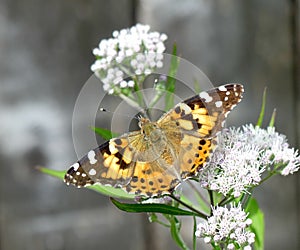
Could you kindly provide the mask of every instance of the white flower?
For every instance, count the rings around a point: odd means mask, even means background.
[[[235,247],[233,243],[229,243],[231,244],[228,244],[227,249],[235,249]]]
[[[280,173],[283,175],[293,174],[295,172],[299,170],[300,164],[300,156],[297,149],[290,148],[285,135],[280,134],[275,131],[275,127],[269,127],[265,130],[258,127],[254,127],[253,125],[244,126],[244,131],[250,135],[252,135],[252,143],[256,143],[259,146],[264,150],[265,161],[269,164],[280,164],[283,168],[280,169]]]
[[[225,195],[231,194],[235,197],[238,197],[250,187],[260,184],[261,176],[264,171],[277,164],[284,167],[279,173],[285,175],[293,173],[299,169],[300,163],[300,157],[296,151],[288,146],[285,136],[278,134],[274,128],[263,129],[250,125],[246,125],[241,128],[234,128],[224,129],[218,136],[218,145],[210,160],[200,174],[200,182],[202,186],[221,193]]]
[[[150,26],[147,25],[138,24],[128,29],[123,29],[120,31],[114,31],[112,34],[112,38],[101,40],[98,47],[93,50],[93,54],[96,56],[96,60],[92,66],[91,64],[91,69],[95,74],[99,78],[106,84],[105,91],[110,93],[119,94],[122,89],[126,89],[134,87],[133,81],[130,79],[126,79],[136,75],[146,76],[152,73],[157,68],[163,67],[163,53],[165,49],[164,41],[168,38],[165,34],[161,34],[157,32],[150,32]],[[113,69],[113,74],[109,73],[109,69]],[[118,72],[122,72],[122,74],[117,75]]]
[[[216,244],[226,244],[228,249],[234,249],[236,244],[242,247],[249,247],[254,241],[255,237],[254,233],[250,232],[247,227],[248,227],[251,220],[247,219],[247,215],[242,209],[240,203],[236,206],[231,206],[229,209],[225,207],[219,207],[213,208],[211,217],[209,217],[207,221],[197,225],[197,229],[195,233],[196,237],[200,237],[203,238],[205,243],[209,243],[212,242]]]
[[[200,175],[200,182],[203,186],[211,189],[212,190],[220,192],[225,195],[232,193],[236,197],[240,196],[247,188],[253,185],[257,185],[261,179],[261,174],[264,170],[259,159],[261,151],[260,148],[253,144],[244,143],[242,140],[244,139],[239,129],[225,129],[218,137],[218,146],[208,164],[203,170]]]

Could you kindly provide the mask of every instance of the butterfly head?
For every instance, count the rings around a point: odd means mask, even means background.
[[[145,139],[154,142],[160,139],[162,135],[162,131],[161,130],[156,122],[151,122],[149,119],[145,118],[141,118],[139,122],[139,127],[141,128],[141,132],[144,136]]]

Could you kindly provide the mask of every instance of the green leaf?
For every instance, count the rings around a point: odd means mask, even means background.
[[[104,186],[99,184],[95,184],[93,185],[85,187],[92,190],[93,190],[106,196],[117,198],[126,199],[134,199],[135,195],[131,194],[129,194],[123,190],[119,188],[109,187],[111,186]],[[66,171],[62,171],[54,170],[42,167],[38,167],[37,169],[41,172],[46,174],[57,178],[63,181]]]
[[[133,200],[134,199],[136,195],[127,193],[123,189],[119,188],[115,188],[110,186],[106,186],[99,184],[95,184],[93,185],[85,187],[92,190],[93,190],[106,196],[123,199],[129,199]]]
[[[63,180],[65,175],[66,171],[60,171],[46,168],[42,167],[38,166],[40,167],[36,167],[37,170],[48,175],[55,177],[59,179]]]
[[[262,104],[260,114],[258,120],[256,124],[256,126],[261,127],[262,125],[265,112],[266,98],[266,89],[265,87],[263,94]]]
[[[149,204],[151,203],[143,204],[122,203],[112,198],[111,199],[112,203],[118,208],[123,211],[134,213],[148,212],[149,213],[157,213],[173,215],[190,216],[198,216],[196,213],[188,211],[178,208],[174,207],[164,204]]]
[[[213,203],[214,206],[220,203],[224,198],[222,194],[218,192],[214,191],[212,191],[213,195],[214,205]]]
[[[256,250],[263,250],[264,248],[264,215],[262,211],[260,209],[256,200],[252,197],[251,197],[247,204],[247,206],[244,210],[249,213],[249,218],[252,219],[252,223],[250,226],[251,231],[255,234],[255,241],[254,246]]]
[[[91,129],[95,131],[95,133],[99,135],[105,140],[110,140],[110,139],[118,136],[119,135],[118,133],[114,133],[107,129],[95,127],[91,127]]]
[[[180,229],[181,225],[177,218],[175,216],[171,216],[169,220],[171,224],[171,229],[170,227],[171,235],[173,239],[181,249],[188,250],[188,248],[182,238],[180,234]]]
[[[274,127],[276,114],[276,109],[274,109],[269,123],[269,127]]]
[[[210,214],[210,209],[211,209],[209,205],[204,201],[202,197],[195,193],[196,199],[199,205],[200,210],[204,212],[206,214]]]
[[[166,85],[165,107],[165,111],[167,111],[171,109],[174,105],[174,96],[173,94],[175,90],[175,87],[176,79],[175,79],[177,72],[179,64],[179,59],[177,56],[177,48],[176,43],[174,43],[173,48],[171,60],[170,64],[170,68],[168,74]]]
[[[194,192],[194,196],[195,195],[198,202],[199,203],[199,207],[195,206],[195,204],[189,199],[185,196],[186,195],[181,194],[180,199],[181,201],[190,206],[195,208],[195,209],[203,211],[205,214],[209,214],[210,212],[210,208],[196,192]]]

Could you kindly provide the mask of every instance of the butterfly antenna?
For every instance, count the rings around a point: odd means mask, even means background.
[[[132,116],[128,115],[114,112],[102,107],[98,109],[100,110],[98,111],[105,112],[112,114],[118,114],[116,115],[126,117],[128,118],[135,119],[139,121],[140,119],[141,118],[136,116],[138,115]]]

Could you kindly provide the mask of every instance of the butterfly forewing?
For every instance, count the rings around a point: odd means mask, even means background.
[[[165,114],[155,123],[145,120],[145,124],[142,124],[141,131],[132,132],[111,140],[92,150],[84,157],[76,163],[70,168],[65,176],[65,182],[73,184],[79,187],[99,183],[105,185],[117,186],[121,187],[128,192],[148,196],[158,196],[163,194],[172,192],[184,179],[195,176],[208,160],[209,156],[216,145],[215,138],[224,125],[225,120],[228,114],[241,100],[243,91],[243,86],[239,84],[228,84],[201,93],[178,104],[175,107]],[[149,136],[144,134],[145,126],[153,133]],[[152,141],[151,137],[156,138]]]
[[[171,138],[170,143],[174,143],[174,146],[178,145],[177,147],[178,159],[178,167],[182,180],[196,175],[208,160],[210,154],[216,146],[216,140],[214,139],[219,131],[223,128],[227,115],[241,100],[244,90],[242,85],[238,84],[227,84],[211,90],[203,92],[184,101],[178,104],[171,110],[160,118],[158,122],[165,130],[168,138]],[[172,138],[177,138],[173,140]]]

